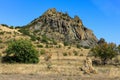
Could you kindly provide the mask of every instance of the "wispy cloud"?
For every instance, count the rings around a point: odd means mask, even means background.
[[[101,11],[107,15],[112,15],[112,14],[116,15],[120,15],[120,0],[91,0],[93,4],[97,6]]]

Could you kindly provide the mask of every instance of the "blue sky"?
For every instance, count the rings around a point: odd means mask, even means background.
[[[70,13],[68,14],[72,17],[75,17],[73,16],[77,15],[82,19],[83,23],[87,28],[92,29],[94,33],[97,37],[98,39],[102,37],[106,39],[106,41],[110,42],[114,42],[115,43],[120,44],[120,24],[120,0],[34,0],[0,0],[0,24],[6,24],[16,26],[21,26],[27,24],[44,13],[47,9],[52,8],[56,8],[58,12],[59,11]]]

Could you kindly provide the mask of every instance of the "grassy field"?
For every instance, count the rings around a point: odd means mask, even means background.
[[[45,61],[43,56],[40,57],[40,62],[37,64],[6,64],[0,63],[0,80],[120,80],[120,66],[111,66],[113,65],[106,66],[108,65],[104,66],[94,66],[97,71],[97,74],[85,74],[80,70],[80,66],[81,68],[83,64],[83,60],[84,60],[86,56],[61,56],[59,59],[58,57],[54,55],[51,59],[50,62],[51,62],[50,67],[52,68],[48,69],[48,63]]]

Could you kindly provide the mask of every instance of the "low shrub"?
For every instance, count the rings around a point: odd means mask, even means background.
[[[40,44],[36,46],[39,48],[43,48],[43,45]]]
[[[41,55],[45,54],[47,52],[43,49],[41,49],[40,52]]]
[[[65,52],[64,51],[63,56],[67,56],[67,53]]]
[[[74,55],[77,56],[78,54],[78,52],[77,51],[73,51]]]

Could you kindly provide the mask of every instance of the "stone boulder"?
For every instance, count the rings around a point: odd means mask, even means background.
[[[84,59],[83,67],[80,69],[85,73],[90,74],[91,73],[95,73],[93,74],[97,73],[97,72],[92,65],[92,60],[91,59],[87,57],[85,61]]]

